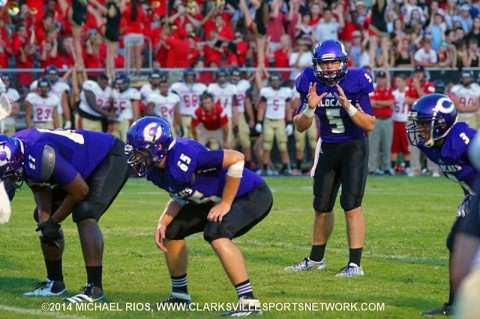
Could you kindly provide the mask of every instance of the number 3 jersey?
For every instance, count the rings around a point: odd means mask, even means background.
[[[303,70],[296,78],[296,90],[300,93],[301,97],[300,105],[297,110],[297,114],[303,112],[308,106],[308,101],[307,97],[310,83],[317,83],[316,91],[319,96],[326,91],[327,95],[320,101],[314,113],[319,117],[320,123],[320,135],[324,143],[341,143],[350,141],[356,139],[365,134],[363,130],[355,124],[339,102],[335,97],[338,91],[336,86],[331,87],[324,85],[317,80],[314,74],[313,68],[310,67]],[[344,79],[339,83],[351,105],[368,114],[373,115],[369,97],[369,93],[373,91],[373,82],[371,74],[363,69],[349,69]]]
[[[432,161],[437,164],[444,175],[451,180],[460,184],[466,194],[469,193],[474,195],[475,178],[476,174],[475,169],[470,162],[468,158],[468,147],[477,132],[475,129],[471,128],[464,122],[456,122],[453,126],[448,134],[444,139],[442,146],[440,150],[435,147],[429,147],[429,148],[419,145],[416,146]]]
[[[107,155],[114,144],[114,137],[109,134],[91,131],[77,130],[60,131],[39,129],[27,129],[18,132],[12,136],[20,139],[24,145],[24,156],[25,160],[24,167],[26,176],[29,183],[46,183],[54,185],[65,186],[71,183],[78,173],[86,180]]]
[[[166,157],[165,169],[158,169],[154,168],[147,173],[147,179],[159,187],[165,190],[175,197],[183,199],[193,203],[203,203],[214,204],[219,202],[222,196],[226,177],[227,169],[222,169],[223,158],[224,154],[222,150],[216,151],[211,151],[207,148],[194,140],[186,138],[177,138],[175,144]],[[244,168],[243,175],[238,191],[235,198],[243,196],[259,186],[264,182],[262,178],[250,170]]]

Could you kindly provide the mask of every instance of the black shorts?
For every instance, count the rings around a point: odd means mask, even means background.
[[[460,231],[462,233],[476,237],[480,239],[480,202],[478,196],[474,196],[469,202],[468,215],[464,218],[466,219]]]
[[[124,150],[124,142],[115,137],[115,143],[107,156],[92,173],[86,181],[89,187],[89,192],[83,200],[75,206],[72,213],[73,221],[78,222],[87,219],[92,218],[98,221],[103,214],[109,207],[116,197],[128,179],[130,170]],[[56,188],[53,192],[53,202],[51,214],[53,214],[62,202],[66,195],[64,191]],[[38,216],[37,209],[34,210],[34,218],[38,223]]]
[[[263,219],[265,218],[270,211],[273,203],[272,193],[266,183],[264,183],[247,194],[234,200],[229,213],[225,215],[221,223],[211,222],[207,221],[207,216],[212,206],[211,204],[186,204],[172,222],[168,226],[166,232],[166,237],[173,240],[183,239],[188,236],[195,233],[204,232],[204,239],[210,242],[219,238],[227,238],[231,239],[243,235]]]
[[[72,6],[69,10],[69,19],[71,23],[78,27],[80,27],[87,22],[87,1],[85,0],[73,0],[72,2]]]
[[[344,210],[348,211],[361,205],[364,194],[368,172],[368,143],[366,137],[364,136],[360,138],[349,142],[335,144],[333,143],[322,143],[318,161],[314,177],[314,207],[316,211],[323,212],[329,212],[333,210],[339,188],[342,184],[341,205]]]

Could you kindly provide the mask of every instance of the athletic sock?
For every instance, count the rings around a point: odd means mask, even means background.
[[[187,281],[187,274],[185,273],[184,275],[178,276],[171,276],[172,292],[175,292],[184,293],[188,294]]]
[[[255,299],[253,293],[251,284],[248,278],[247,280],[236,285],[235,284],[235,289],[239,298],[244,297],[251,299]]]
[[[63,281],[62,260],[63,259],[60,259],[56,260],[45,260],[45,263],[47,271],[47,276],[50,280],[55,281]]]
[[[356,264],[356,265],[360,266],[360,264],[362,253],[363,247],[361,248],[353,248],[355,249],[350,248],[349,253],[349,264],[352,263]]]
[[[313,261],[318,262],[322,261],[324,257],[325,247],[326,249],[326,244],[321,244],[323,245],[312,245],[310,254],[309,259]]]
[[[104,288],[102,286],[102,274],[103,266],[86,266],[87,278],[87,283],[94,284],[92,285],[100,288]]]

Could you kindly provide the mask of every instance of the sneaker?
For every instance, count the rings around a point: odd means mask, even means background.
[[[39,296],[41,297],[58,296],[66,293],[67,291],[66,287],[63,281],[53,281],[47,278],[46,277],[46,281],[38,283],[34,290],[23,294],[25,296]]]
[[[298,169],[294,169],[293,171],[292,169],[291,175],[294,176],[301,176],[303,175],[302,171]]]
[[[338,277],[348,277],[363,276],[364,274],[363,269],[359,266],[354,263],[350,263],[349,265],[341,269],[339,273],[335,276]]]
[[[395,176],[393,175],[395,175],[395,171],[391,168],[383,171],[383,175]]]
[[[323,270],[326,269],[326,263],[323,258],[320,262],[313,261],[311,260],[307,257],[299,263],[285,268],[285,271],[303,271],[315,269],[319,270]]]
[[[83,292],[84,293],[78,294],[69,298],[65,298],[64,301],[72,303],[89,302],[95,302],[106,298],[102,289],[90,283],[87,283],[85,287],[83,288]]]
[[[187,305],[191,303],[191,297],[190,295],[186,293],[176,292],[172,292],[168,298],[161,302],[161,303],[166,304],[183,304]]]
[[[261,304],[259,300],[246,297],[240,297],[236,306],[234,310],[223,313],[222,316],[242,317],[252,315],[261,315],[262,313]]]
[[[453,311],[453,306],[447,303],[444,303],[444,304],[442,307],[435,309],[427,311],[422,312],[421,315],[427,316],[440,315],[452,315]]]
[[[440,177],[440,173],[438,171],[434,171],[432,174],[432,177],[436,178]]]

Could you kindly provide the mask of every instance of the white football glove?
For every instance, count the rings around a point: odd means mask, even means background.
[[[465,217],[468,213],[469,212],[468,209],[469,202],[473,197],[473,195],[469,194],[467,194],[460,205],[458,206],[457,211],[457,217]]]
[[[11,214],[11,208],[10,201],[5,189],[3,181],[0,181],[0,224],[4,224],[8,222],[10,218]]]
[[[263,129],[262,124],[261,122],[257,122],[255,126],[255,131],[258,133],[262,133]]]
[[[292,124],[292,122],[288,122],[285,128],[285,133],[286,131],[287,136],[292,136],[294,132],[293,122]]]

